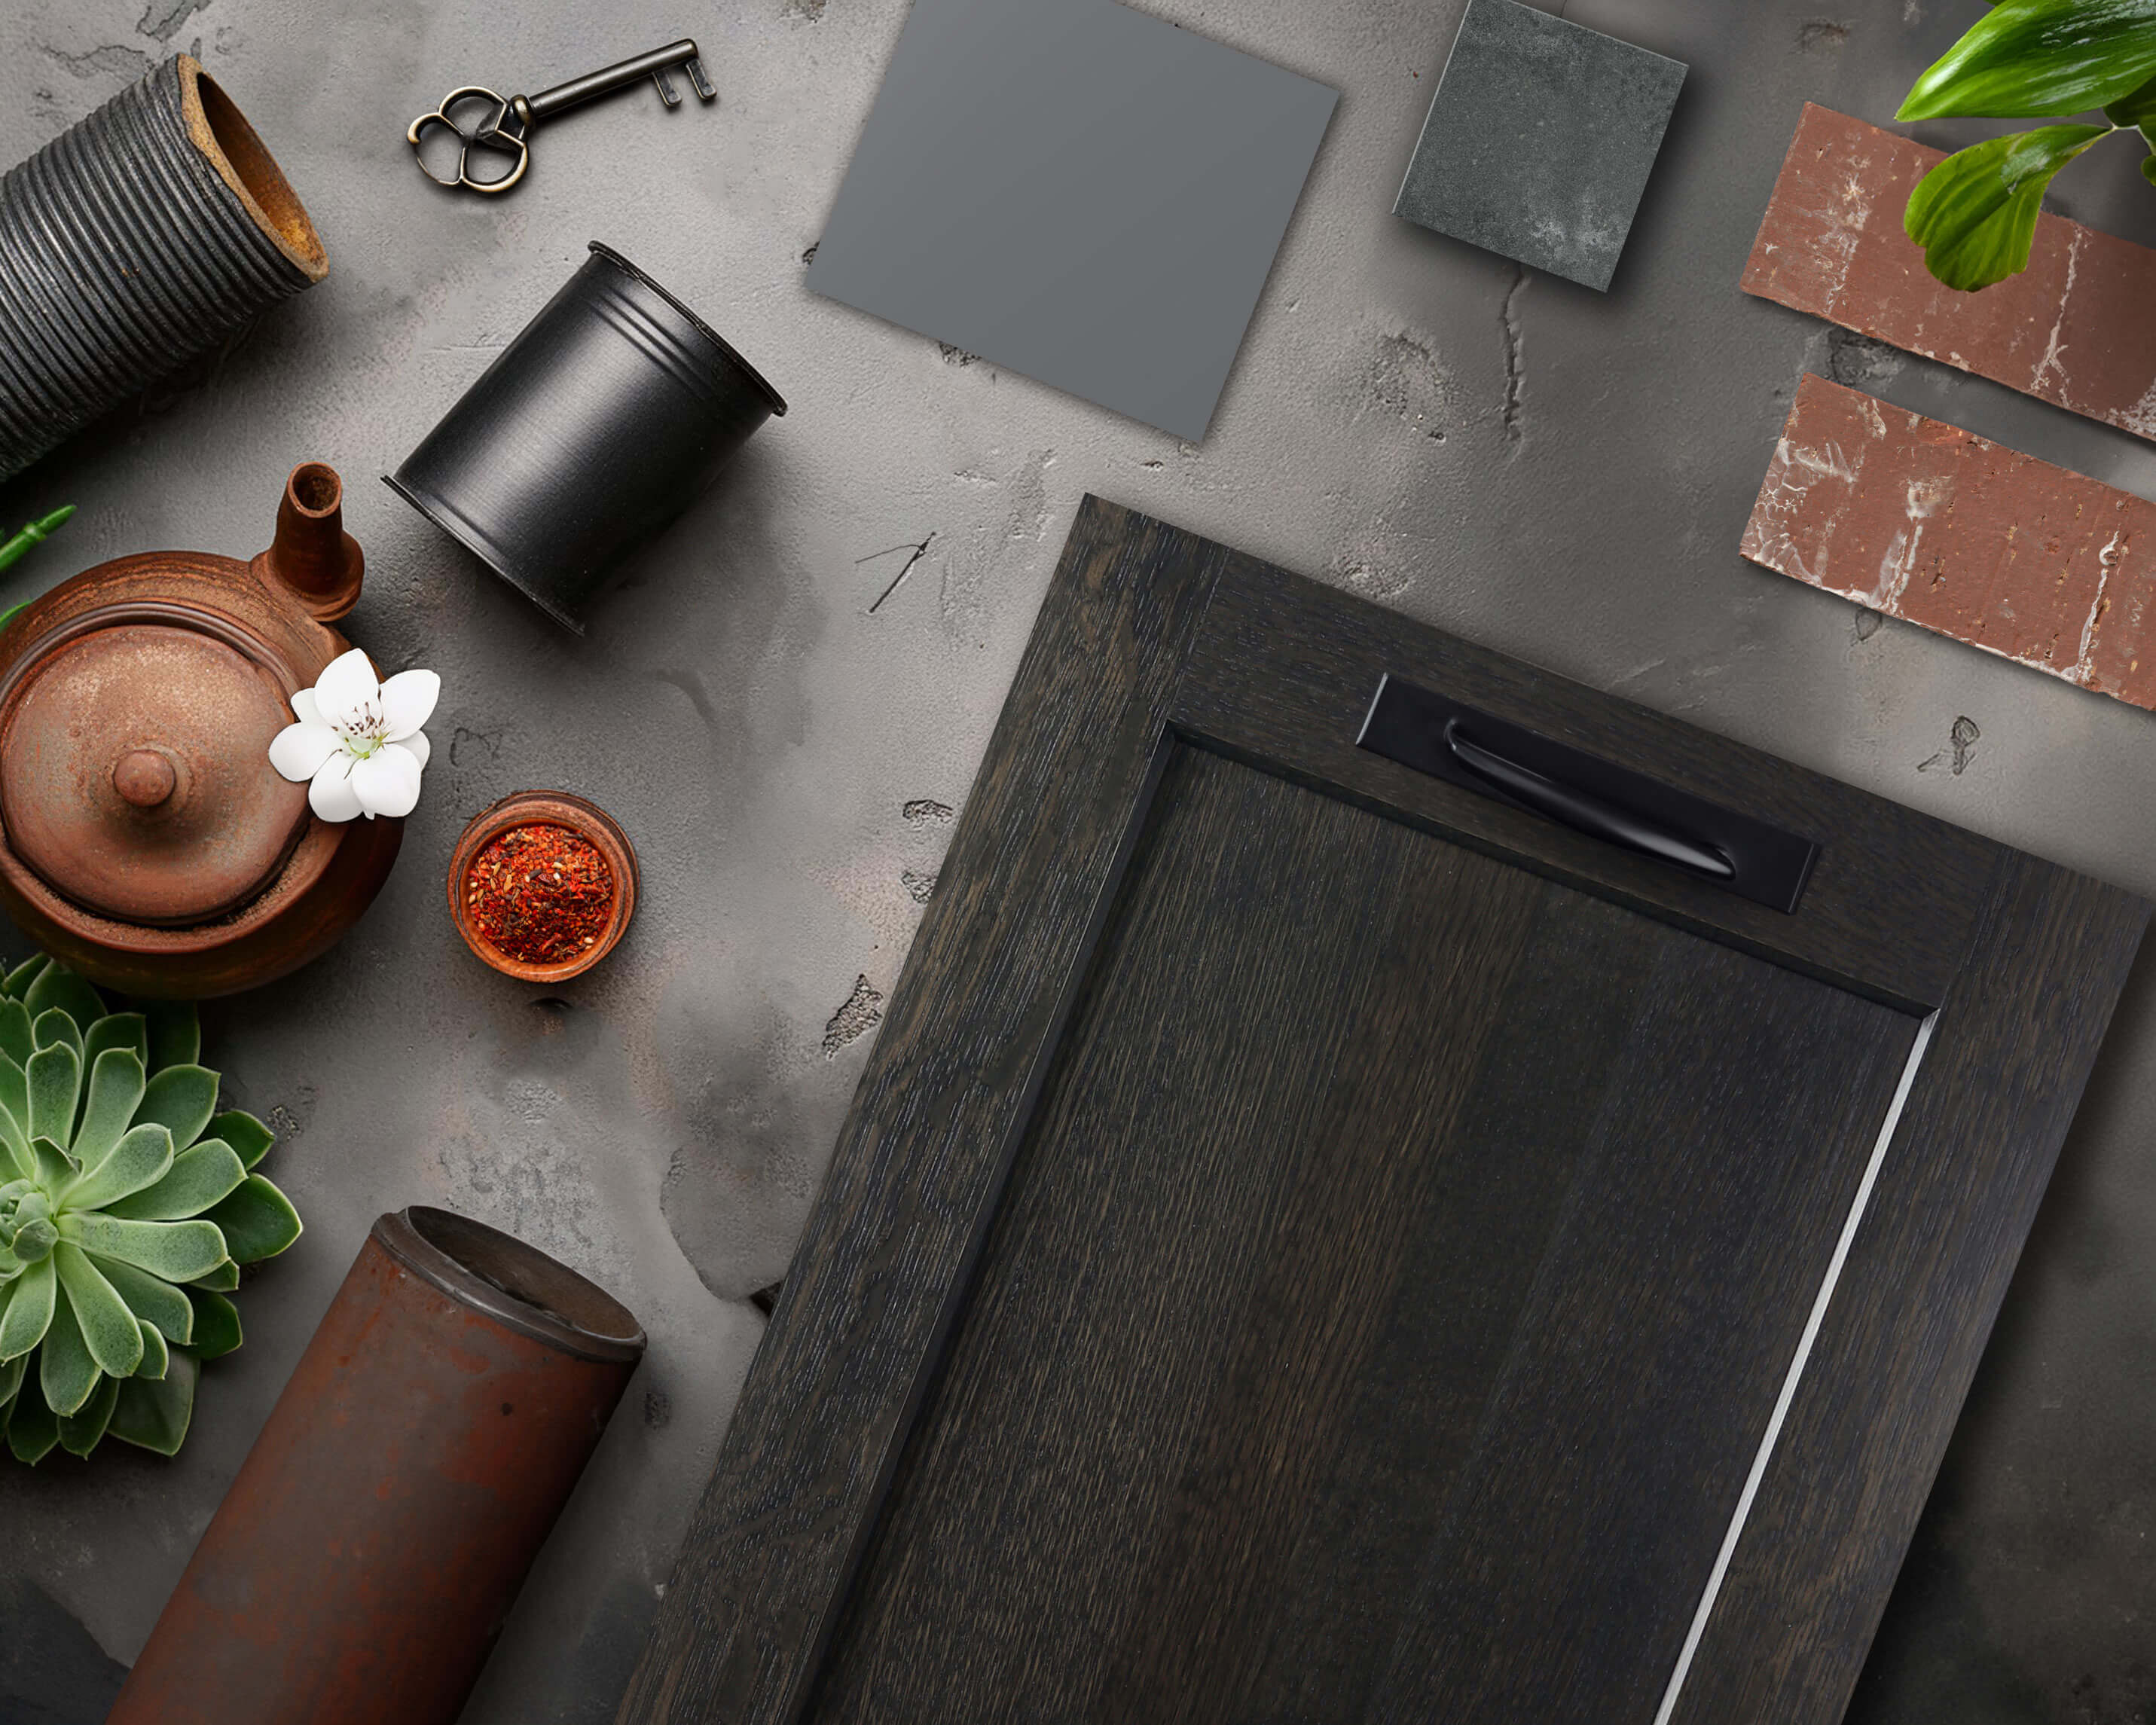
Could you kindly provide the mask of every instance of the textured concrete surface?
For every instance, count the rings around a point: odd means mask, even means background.
[[[2156,450],[2122,432],[1742,294],[1737,283],[1804,99],[1878,119],[1978,11],[1977,0],[1572,0],[1568,15],[1691,66],[1610,294],[1601,295],[1401,223],[1389,212],[1460,8],[1451,1],[1148,0],[1149,8],[1339,88],[1344,95],[1208,442],[1194,449],[805,293],[802,270],[903,18],[903,0],[737,0],[726,6],[384,0],[365,8],[266,0],[17,0],[0,13],[0,154],[13,161],[172,49],[196,42],[287,167],[328,239],[331,277],[207,364],[0,489],[0,520],[75,501],[84,513],[0,598],[102,557],[162,544],[252,552],[290,463],[319,456],[347,474],[370,584],[351,630],[388,665],[433,665],[446,679],[427,788],[389,889],[339,950],[291,982],[213,1011],[208,1033],[235,1096],[285,1127],[275,1168],[310,1221],[306,1239],[244,1291],[249,1344],[208,1374],[192,1440],[173,1464],[125,1453],[0,1474],[0,1574],[35,1584],[117,1661],[131,1659],[375,1213],[417,1199],[459,1206],[558,1252],[630,1302],[653,1333],[652,1353],[511,1622],[469,1716],[479,1725],[607,1719],[762,1325],[747,1295],[782,1271],[1078,498],[1091,488],[1485,642],[2062,861],[2156,894],[2156,719],[1749,566],[1737,545],[1804,367],[2123,488],[2156,497]],[[1867,1721],[2134,1720],[2155,1706],[2156,964],[2143,963],[2113,1033],[1857,1711]],[[600,237],[695,303],[793,403],[573,641],[485,575],[377,483]],[[495,795],[532,784],[586,791],[619,816],[641,849],[646,899],[629,944],[584,982],[543,1000],[478,968],[449,930],[439,876],[463,819]],[[436,194],[406,160],[403,125],[460,81],[545,82],[690,31],[704,42],[721,103],[670,114],[639,92],[542,131],[528,184],[497,203]],[[2061,207],[2092,226],[2156,244],[2156,201],[2122,146],[2062,175]]]

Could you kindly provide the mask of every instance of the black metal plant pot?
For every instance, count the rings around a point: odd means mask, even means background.
[[[675,518],[767,418],[786,412],[784,399],[749,363],[688,308],[610,247],[592,241],[589,258],[479,378],[386,482],[559,622],[582,633],[583,609],[619,566]]]

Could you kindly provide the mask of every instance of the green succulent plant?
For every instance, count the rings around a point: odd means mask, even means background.
[[[176,1453],[189,1426],[201,1361],[232,1351],[243,1339],[237,1310],[225,1296],[239,1285],[239,1266],[281,1253],[302,1231],[292,1204],[256,1169],[275,1136],[249,1113],[218,1111],[218,1076],[199,1064],[199,1025],[193,1006],[157,1004],[115,1013],[85,979],[40,954],[0,978],[0,1427],[15,1458],[34,1465],[57,1446],[86,1457],[107,1435],[164,1455]]]

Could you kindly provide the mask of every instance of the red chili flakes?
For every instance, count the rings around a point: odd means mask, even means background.
[[[488,944],[513,960],[536,965],[562,964],[586,952],[602,937],[612,916],[616,891],[612,871],[603,855],[583,836],[565,826],[544,822],[511,828],[490,841],[475,859],[466,873],[466,903],[474,927]]]

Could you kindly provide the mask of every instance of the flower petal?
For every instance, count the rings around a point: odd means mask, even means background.
[[[357,763],[341,752],[331,757],[313,777],[308,798],[315,815],[326,822],[340,823],[354,819],[362,811],[362,805],[351,782],[351,774]]]
[[[432,670],[414,669],[394,675],[381,685],[385,737],[393,742],[400,742],[419,730],[428,721],[438,703],[441,679]]]
[[[290,704],[298,721],[304,723],[325,723],[311,689],[302,689],[291,696]]]
[[[398,740],[397,746],[403,747],[413,754],[424,769],[430,759],[431,747],[429,741],[424,732],[414,732],[410,735]]]
[[[420,763],[413,754],[399,744],[384,744],[371,756],[354,765],[350,783],[362,809],[371,816],[403,817],[411,813],[418,800],[422,777]]]
[[[370,707],[378,706],[381,685],[364,651],[354,648],[335,660],[321,673],[313,691],[320,717],[331,725],[356,726],[364,719]]]
[[[272,742],[268,755],[272,767],[285,779],[295,782],[311,780],[341,747],[341,739],[326,723],[302,721],[285,727]]]

